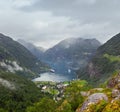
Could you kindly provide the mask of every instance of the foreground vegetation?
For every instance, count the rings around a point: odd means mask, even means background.
[[[120,74],[119,72],[115,72],[110,79],[103,84],[100,85],[99,88],[93,88],[84,80],[77,80],[65,82],[58,82],[60,83],[52,82],[35,82],[35,84],[32,82],[23,78],[24,77],[19,77],[18,75],[7,73],[1,72],[0,75],[0,91],[1,89],[0,93],[0,112],[120,112],[119,107],[120,109]]]
[[[35,85],[34,83],[28,80],[23,77],[21,77],[15,74],[10,73],[0,72],[0,112],[25,112],[26,108],[31,105],[35,102],[38,101],[39,98],[43,97],[41,93]]]
[[[68,82],[66,83],[70,85],[66,85],[68,86],[62,88],[61,91],[64,91],[59,100],[53,98],[57,95],[55,94],[51,94],[49,91],[47,97],[45,97],[41,99],[37,102],[35,103],[31,106],[27,107],[26,111],[29,112],[120,112],[120,80],[120,76],[119,72],[114,72],[114,73],[110,79],[103,84],[100,85],[99,88],[92,88],[86,81],[82,80],[77,80]],[[54,87],[56,90],[55,86],[60,85],[56,83],[49,83],[50,88]],[[45,85],[47,84],[48,86],[48,82],[45,83]],[[42,82],[39,82],[38,85]],[[43,85],[43,81],[42,83]]]

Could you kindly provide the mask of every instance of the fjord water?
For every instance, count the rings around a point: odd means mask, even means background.
[[[40,74],[40,77],[33,79],[33,81],[47,81],[58,82],[69,81],[74,79],[77,77],[74,75],[63,75],[49,72],[44,73]]]

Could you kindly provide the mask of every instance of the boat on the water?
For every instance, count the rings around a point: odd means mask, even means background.
[[[55,73],[55,70],[54,69],[50,69],[51,74],[52,73]]]

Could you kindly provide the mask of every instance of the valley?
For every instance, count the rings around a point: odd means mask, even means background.
[[[0,112],[120,112],[120,23],[120,0],[1,0],[0,3]]]
[[[34,50],[39,48],[35,47],[37,48],[29,47],[30,46],[34,46],[31,43],[28,43],[22,40],[18,40],[18,42],[22,43],[23,46],[27,48],[30,52],[40,60],[45,63],[47,64],[54,70],[56,74],[60,74],[65,76],[69,79],[66,80],[70,80],[78,78],[76,72],[80,69],[84,69],[95,54],[96,50],[101,44],[98,40],[94,39],[90,39],[76,38],[69,38],[71,39],[67,39],[63,40],[51,48],[44,51],[44,52],[39,49],[40,50],[36,50]],[[35,51],[36,51],[38,52],[36,53]],[[30,49],[31,48],[33,49]]]
[[[59,43],[51,48],[47,50],[36,56],[36,52],[32,52],[32,50],[37,49],[37,53],[39,50],[31,45],[33,49],[27,49],[27,47],[22,45],[16,41],[5,35],[1,34],[0,37],[0,89],[3,91],[0,91],[0,111],[3,112],[64,112],[94,112],[112,112],[120,112],[119,108],[120,106],[119,100],[120,96],[120,69],[119,67],[120,63],[119,50],[120,38],[120,34],[115,35],[108,41],[102,45],[95,39],[83,39],[81,38],[64,40]]]

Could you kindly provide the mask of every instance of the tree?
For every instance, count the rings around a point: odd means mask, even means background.
[[[27,108],[27,112],[54,112],[56,108],[56,104],[55,101],[47,97],[43,97],[45,98],[41,99],[41,101],[34,104],[34,105]]]
[[[69,104],[67,100],[63,100],[65,101],[60,105],[62,106],[59,106],[56,110],[56,112],[72,112],[72,108],[70,104],[70,102]]]

